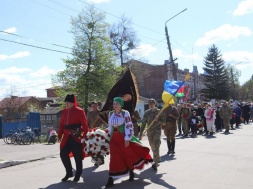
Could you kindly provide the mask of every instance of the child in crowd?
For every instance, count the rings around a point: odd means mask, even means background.
[[[197,136],[197,126],[199,121],[197,116],[196,115],[196,111],[193,111],[193,112],[190,118],[190,125],[192,133],[193,134],[190,136],[195,137]]]

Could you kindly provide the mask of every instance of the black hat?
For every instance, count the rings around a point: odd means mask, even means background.
[[[68,102],[75,103],[75,98],[74,94],[67,94],[65,98],[64,102]]]

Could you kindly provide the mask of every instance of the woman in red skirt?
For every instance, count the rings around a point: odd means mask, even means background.
[[[141,170],[144,168],[144,165],[153,162],[153,160],[149,153],[150,151],[149,147],[144,147],[137,138],[134,137],[133,125],[131,119],[130,113],[126,110],[123,110],[124,102],[121,97],[115,97],[113,100],[113,105],[114,111],[109,112],[108,123],[108,131],[111,136],[110,147],[110,155],[109,174],[109,178],[107,183],[105,186],[106,188],[114,185],[113,178],[119,178],[125,176],[129,174],[129,181],[134,181],[134,169]]]

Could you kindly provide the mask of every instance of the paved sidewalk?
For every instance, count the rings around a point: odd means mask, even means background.
[[[5,144],[3,140],[4,139],[0,139],[0,169],[3,168],[14,165],[27,162],[34,161],[52,156],[60,154],[59,153],[59,143],[54,144],[40,143],[36,143],[29,145],[19,145]]]

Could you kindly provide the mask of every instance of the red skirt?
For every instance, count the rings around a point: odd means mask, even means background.
[[[116,177],[114,178],[120,177],[126,175],[129,171],[130,170],[142,170],[146,164],[153,162],[153,160],[150,154],[149,155],[150,149],[146,147],[139,143],[130,141],[128,147],[125,147],[125,141],[122,133],[115,131],[112,136],[112,138],[110,142],[110,159],[109,172],[109,176]]]

